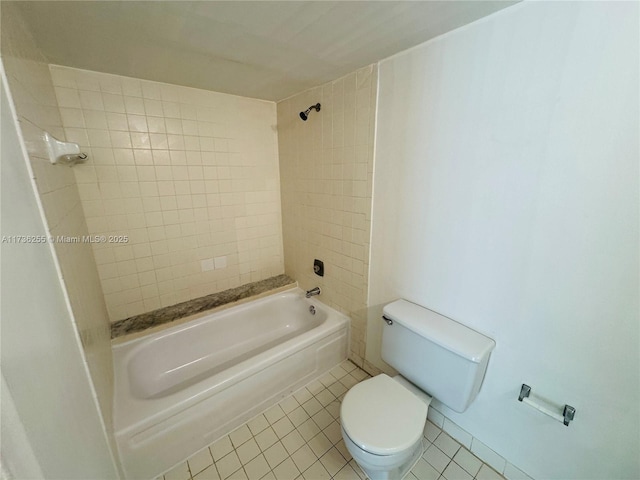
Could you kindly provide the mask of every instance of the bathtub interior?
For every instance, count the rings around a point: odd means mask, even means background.
[[[127,361],[129,386],[132,396],[141,399],[154,399],[173,394],[200,382],[321,325],[327,318],[326,310],[315,309],[313,314],[309,309],[309,303],[290,291],[262,303],[258,307],[248,304],[203,318],[185,327],[173,329],[147,341],[140,342],[130,350]]]

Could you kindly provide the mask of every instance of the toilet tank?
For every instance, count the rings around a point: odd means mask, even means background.
[[[476,397],[482,384],[491,352],[495,346],[495,341],[451,319],[413,303],[401,299],[384,306],[383,313],[387,324],[383,326],[382,343],[382,358],[408,380],[456,412],[464,412]]]

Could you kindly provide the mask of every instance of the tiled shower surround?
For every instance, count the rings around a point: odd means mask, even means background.
[[[352,320],[350,358],[362,367],[364,360],[371,218],[373,152],[377,83],[377,66],[371,65],[329,83],[306,91],[278,103],[278,137],[280,161],[285,272],[306,289],[321,285],[323,302],[349,315]],[[315,276],[312,269],[314,257],[323,260],[325,267],[325,277]],[[302,122],[298,113],[319,102],[322,106],[320,112],[311,111],[308,121]]]
[[[280,195],[275,105],[271,102],[52,65],[51,74],[67,141],[78,143],[89,155],[89,162],[73,167],[89,232],[93,235],[114,236],[116,243],[93,243],[93,249],[110,319],[114,321],[283,273]],[[226,267],[202,272],[201,260],[226,257]]]

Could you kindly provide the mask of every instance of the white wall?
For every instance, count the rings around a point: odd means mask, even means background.
[[[46,478],[110,479],[118,477],[109,449],[97,404],[93,398],[88,369],[84,361],[82,349],[61,284],[51,245],[47,243],[14,243],[3,241],[1,247],[2,290],[1,327],[2,403],[8,400],[13,404],[37,462],[29,454],[16,459],[12,448],[17,440],[3,441],[3,464],[18,478],[27,472],[37,472],[37,464]],[[38,203],[25,156],[26,152],[21,150],[16,128],[5,90],[4,68],[2,72],[1,145],[2,236],[46,236],[42,206]],[[18,420],[11,414],[12,425],[18,425]]]
[[[440,407],[448,417],[534,478],[639,478],[639,465],[638,210],[638,4],[629,2],[524,2],[380,63],[369,303],[373,309],[400,296],[451,317],[497,340],[481,394],[465,414]],[[576,406],[577,416],[568,428],[516,401],[521,383],[532,385],[533,391],[556,402]],[[375,356],[376,345],[367,343],[367,358]]]
[[[2,6],[1,48],[2,60],[6,72],[8,85],[18,115],[19,129],[26,145],[30,167],[34,172],[37,195],[44,209],[47,232],[53,236],[83,237],[89,235],[74,174],[75,169],[54,167],[50,163],[43,139],[44,131],[61,140],[66,140],[65,133],[47,60],[37,46],[29,29],[21,15],[16,2],[5,2]],[[112,423],[113,374],[110,335],[110,324],[91,245],[87,243],[54,243],[54,253],[60,266],[65,292],[69,299],[75,324],[81,339],[106,428],[110,432]]]

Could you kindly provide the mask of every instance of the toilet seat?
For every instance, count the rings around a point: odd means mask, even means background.
[[[409,449],[421,438],[427,415],[428,406],[407,389],[385,374],[381,374],[358,384],[349,390],[342,402],[341,409],[341,420],[343,429],[348,436],[359,448],[375,455],[394,455]]]

